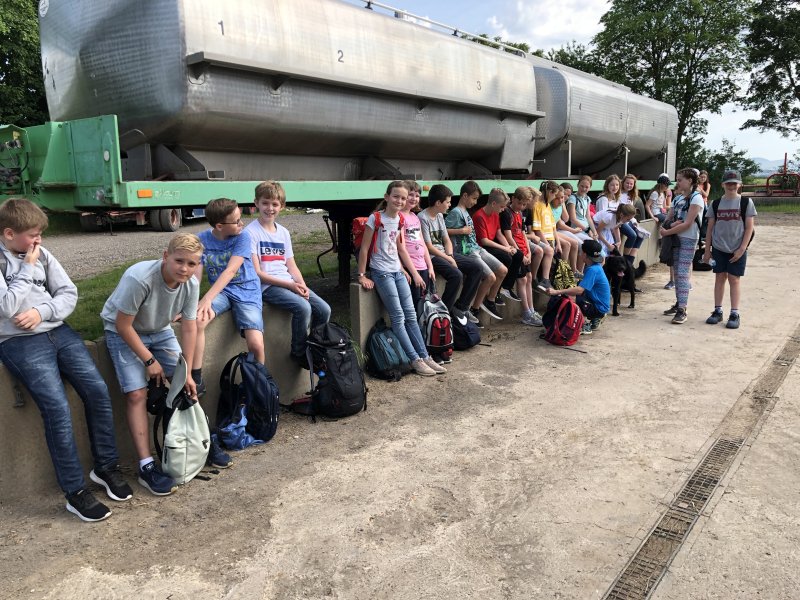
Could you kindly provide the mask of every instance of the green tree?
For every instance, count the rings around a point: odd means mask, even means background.
[[[752,66],[749,89],[742,102],[745,107],[761,113],[759,118],[746,121],[742,128],[756,128],[761,131],[774,130],[785,135],[800,135],[800,2],[781,0],[760,0],[753,11],[754,16],[745,39],[749,61]]]
[[[34,0],[0,0],[0,99],[0,123],[11,123],[21,126],[37,124],[47,120],[48,116],[41,65],[37,8],[38,3]]]
[[[611,7],[600,20],[604,28],[593,40],[596,55],[602,64],[604,77],[628,86],[635,92],[672,104],[678,111],[678,161],[683,162],[684,139],[691,127],[696,127],[695,115],[703,110],[718,113],[725,102],[729,101],[737,88],[736,80],[745,64],[741,33],[747,21],[749,0],[676,0],[670,3],[659,0],[612,0]]]
[[[512,48],[515,48],[525,53],[531,53],[530,46],[524,42],[512,42],[503,40],[501,36],[496,36],[490,39],[487,33],[483,33],[476,37],[475,37],[464,34],[461,37],[470,41],[497,49],[501,48],[500,44],[503,44]],[[535,54],[541,56],[542,52],[541,50],[533,52]],[[513,50],[507,48],[503,48],[507,52],[513,53]]]
[[[700,163],[699,168],[707,170],[709,174],[709,180],[712,185],[712,195],[717,195],[723,193],[721,183],[724,172],[728,170],[737,170],[745,182],[760,170],[759,164],[747,156],[747,150],[739,150],[728,140],[723,137],[721,150],[708,152],[705,163]]]
[[[596,75],[603,76],[603,66],[596,55],[589,46],[577,42],[573,40],[557,49],[551,49],[545,54],[545,58],[550,60],[579,70],[588,73]]]

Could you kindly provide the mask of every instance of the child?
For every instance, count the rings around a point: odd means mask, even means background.
[[[592,184],[592,177],[585,175],[579,179],[577,193],[570,195],[567,200],[568,224],[579,231],[573,230],[580,240],[584,241],[588,239],[596,239],[597,235],[590,212],[591,199],[588,194]]]
[[[500,230],[500,213],[505,209],[509,202],[509,198],[505,191],[499,188],[494,188],[489,192],[487,204],[473,214],[476,238],[482,249],[501,264],[501,267],[493,269],[496,276],[500,281],[504,296],[518,302],[521,300],[512,292],[522,261],[522,254],[516,249],[516,244],[510,245]],[[494,299],[495,304],[504,305],[504,300],[498,295]],[[490,303],[488,309],[495,312]]]
[[[540,265],[541,273],[548,278],[551,269],[554,256],[554,248],[545,239],[541,238],[532,230],[534,206],[543,201],[541,192],[529,186],[526,188],[530,195],[531,199],[527,209],[523,213],[523,221],[525,228],[525,233],[532,255],[536,253],[536,247],[542,251],[542,259]],[[546,288],[545,283],[549,284],[549,278],[546,282],[538,277],[539,270],[532,270],[532,285],[534,285],[539,289]]]
[[[511,199],[511,205],[500,214],[501,230],[509,245],[515,246],[523,257],[522,262],[516,275],[517,293],[522,302],[523,312],[522,323],[531,326],[542,326],[541,316],[534,310],[532,290],[532,273],[538,269],[543,257],[543,249],[537,245],[530,247],[524,232],[523,212],[532,198],[528,188],[520,186],[516,189]]]
[[[469,309],[483,276],[482,262],[477,256],[455,253],[445,224],[444,215],[450,208],[452,192],[446,185],[436,184],[428,191],[428,207],[418,214],[422,228],[422,234],[436,272],[446,279],[446,283],[442,298],[449,311],[456,316],[464,316],[477,325],[478,320]]]
[[[609,283],[602,268],[603,256],[601,244],[595,240],[585,240],[582,244],[582,257],[586,267],[585,273],[578,286],[561,290],[548,289],[548,294],[552,296],[557,295],[576,296],[576,303],[580,308],[586,320],[580,334],[589,334],[598,329],[603,318],[610,308],[611,291]]]
[[[259,212],[259,219],[252,222],[244,229],[250,236],[253,266],[261,282],[262,295],[265,302],[288,311],[292,313],[292,336],[290,348],[290,357],[301,368],[309,369],[306,350],[309,328],[329,322],[331,312],[330,306],[307,286],[300,271],[295,262],[290,234],[286,228],[275,221],[286,204],[285,190],[280,183],[271,180],[260,183],[255,189],[255,205]]]
[[[483,274],[482,281],[474,297],[470,311],[476,318],[480,310],[486,312],[489,316],[498,320],[503,320],[496,312],[495,303],[497,294],[502,283],[502,279],[494,273],[505,269],[500,261],[481,248],[476,239],[474,223],[468,211],[476,204],[481,194],[481,190],[477,183],[470,180],[462,185],[458,202],[447,215],[445,219],[448,235],[453,239],[455,253],[477,258],[480,262],[474,263],[481,267]]]
[[[0,258],[3,266],[0,281],[0,359],[12,375],[26,387],[41,413],[46,440],[58,483],[67,498],[66,509],[85,521],[100,521],[110,516],[112,512],[87,489],[72,427],[72,418],[62,377],[71,383],[83,402],[94,464],[90,479],[103,486],[111,499],[124,502],[132,497],[132,492],[119,471],[111,403],[108,389],[82,339],[63,321],[75,308],[78,298],[77,289],[56,259],[41,246],[41,237],[48,224],[48,218],[38,206],[25,199],[9,199],[0,206]]]
[[[630,222],[626,222],[620,225],[620,232],[626,236],[624,246],[623,255],[628,262],[633,265],[635,261],[635,257],[644,240],[644,236],[640,236],[635,226],[636,222],[634,217]],[[636,203],[640,201],[638,189],[638,180],[633,174],[626,174],[622,181],[621,187],[622,191],[619,198],[619,205],[628,204],[633,205],[636,210]]]
[[[401,211],[404,218],[404,240],[409,256],[424,284],[422,287],[411,286],[412,302],[415,307],[419,307],[420,301],[430,286],[431,282],[435,284],[436,276],[428,249],[423,239],[420,220],[415,211],[419,211],[420,187],[413,179],[404,181],[409,192],[405,205]]]
[[[619,178],[615,173],[606,178],[601,195],[597,198],[595,214],[607,210],[614,210],[620,205],[621,187],[621,183]]]
[[[566,259],[576,276],[579,278],[583,275],[578,264],[578,257],[582,240],[581,240],[574,234],[580,231],[567,225],[564,208],[564,202],[566,191],[562,186],[559,186],[551,202],[550,207],[555,225],[558,233],[559,246],[562,257]]]
[[[559,240],[556,230],[556,225],[550,205],[560,188],[556,182],[551,180],[542,184],[541,196],[535,198],[530,217],[529,227],[538,239],[544,241],[554,250],[559,248]],[[543,277],[535,287],[544,292],[552,286],[549,277],[549,265],[544,264],[549,261],[552,265],[552,259],[548,261],[543,259]]]
[[[197,234],[204,248],[202,262],[206,269],[211,287],[199,302],[197,312],[198,331],[192,377],[198,387],[198,396],[202,397],[206,389],[201,374],[205,342],[205,328],[215,317],[231,309],[235,322],[246,342],[248,351],[253,353],[257,361],[265,363],[262,303],[260,283],[253,266],[251,245],[249,235],[244,231],[240,208],[234,200],[220,198],[209,202],[204,211],[211,228]],[[202,281],[202,264],[196,274],[198,281]]]
[[[663,224],[666,218],[665,206],[666,200],[666,192],[669,188],[670,182],[669,176],[662,175],[657,178],[656,184],[648,196],[646,207],[647,217],[658,221],[659,225]]]
[[[715,285],[714,293],[715,309],[705,322],[709,324],[717,324],[723,320],[722,305],[726,280],[730,288],[731,309],[726,327],[730,329],[737,329],[740,324],[739,305],[741,294],[740,280],[745,271],[748,245],[754,232],[756,211],[753,201],[748,199],[745,215],[741,215],[742,198],[738,191],[741,179],[737,171],[726,171],[722,181],[725,192],[721,199],[709,205],[708,214],[707,243],[704,254],[704,262],[708,263],[712,256],[714,261]],[[717,204],[716,211],[713,204]]]
[[[623,204],[612,210],[598,211],[593,218],[596,228],[598,236],[598,240],[602,245],[601,247],[603,256],[609,256],[615,252],[619,253],[619,249],[621,244],[620,227],[630,221],[635,216],[635,208],[630,204]]]
[[[423,337],[418,325],[416,312],[412,303],[409,284],[403,271],[403,265],[411,276],[413,285],[423,287],[423,282],[408,254],[403,240],[400,212],[407,201],[408,191],[403,181],[394,181],[389,184],[385,197],[386,207],[381,213],[380,226],[376,228],[375,214],[370,215],[365,228],[358,260],[358,282],[366,290],[376,289],[390,316],[392,329],[411,363],[413,370],[420,376],[431,376],[446,373],[446,369],[437,363],[428,355]],[[378,236],[371,255],[370,253],[373,235]],[[366,276],[366,268],[369,261],[371,278]]]
[[[176,489],[175,481],[163,473],[150,454],[149,425],[146,407],[148,380],[154,380],[154,385],[161,386],[172,376],[181,350],[189,370],[193,367],[197,328],[196,319],[200,283],[193,276],[202,259],[203,246],[194,234],[177,234],[171,240],[161,260],[152,260],[140,262],[128,268],[102,309],[101,316],[104,324],[106,344],[122,391],[126,397],[128,425],[139,461],[138,482],[155,495],[169,495]],[[170,324],[176,314],[181,314],[181,342],[180,345]],[[187,375],[185,388],[190,397],[197,399],[196,386],[190,371]]]

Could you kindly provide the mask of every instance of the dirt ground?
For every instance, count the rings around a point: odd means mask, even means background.
[[[760,220],[744,283],[741,330],[733,331],[703,323],[713,304],[711,274],[695,273],[687,324],[675,327],[660,313],[675,300],[665,289],[666,268],[654,268],[643,278],[636,308],[606,319],[598,333],[582,338],[575,351],[551,346],[538,339],[539,330],[508,323],[485,334],[489,346],[458,354],[447,375],[432,380],[408,375],[401,383],[369,382],[369,410],[345,421],[312,423],[286,415],[272,443],[236,454],[234,466],[205,481],[195,480],[170,498],[151,497],[136,483],[133,501],[112,506],[115,515],[103,523],[84,524],[66,512],[59,491],[23,504],[0,505],[1,598],[276,599],[459,599],[600,598],[698,461],[714,430],[748,385],[764,371],[799,323],[800,305],[795,228],[767,224]],[[794,364],[756,438],[742,452],[657,591],[654,598],[797,598],[800,516],[800,373]]]

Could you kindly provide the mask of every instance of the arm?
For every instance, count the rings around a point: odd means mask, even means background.
[[[706,240],[702,262],[709,263],[711,256],[711,252],[713,241],[713,231],[716,219],[709,216],[707,226]],[[710,210],[709,213],[710,216]]]
[[[211,312],[211,304],[220,292],[224,289],[237,273],[244,261],[244,257],[233,255],[229,260],[228,264],[211,287],[203,297],[198,306],[198,318],[210,318]],[[195,275],[199,282],[202,277],[202,265],[199,265]]]
[[[578,296],[584,293],[584,288],[580,286],[575,286],[567,289],[557,290],[550,288],[547,290],[547,294],[551,296],[560,295],[574,296]]]
[[[746,251],[753,233],[755,225],[755,216],[748,216],[745,220],[745,226],[742,241],[738,249],[734,253],[729,262],[735,262],[739,260]],[[710,221],[709,226],[710,228]]]
[[[9,319],[15,316],[30,291],[33,284],[33,274],[35,265],[38,260],[39,252],[39,245],[34,245],[26,254],[23,264],[17,274],[11,282],[7,283],[4,277],[0,277],[0,292],[2,292],[0,299],[0,317]]]
[[[117,333],[143,363],[148,361],[151,358],[155,358],[142,342],[140,337],[133,327],[133,321],[137,315],[131,315],[118,311],[115,322]],[[160,385],[164,383],[167,379],[162,367],[156,359],[150,366],[145,367],[147,379],[156,379],[156,384]]]
[[[374,230],[368,225],[365,227],[358,259],[358,281],[364,289],[369,290],[374,287],[374,283],[370,278],[366,277],[366,267],[368,260],[368,255],[374,233]]]
[[[423,281],[418,272],[414,266],[405,246],[403,236],[400,236],[397,241],[398,256],[402,264],[410,275],[414,285],[423,290],[425,286]]]
[[[648,198],[645,204],[646,218],[651,219],[655,219],[655,218],[652,212],[652,206],[654,201],[652,192],[648,197]]]

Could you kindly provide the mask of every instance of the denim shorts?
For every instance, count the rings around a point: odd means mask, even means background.
[[[214,312],[216,317],[230,310],[232,311],[234,320],[240,331],[249,330],[256,330],[263,333],[263,314],[261,305],[232,301],[225,293],[219,293],[211,303],[211,308]]]
[[[120,388],[124,394],[147,387],[146,369],[143,362],[117,333],[106,330],[105,335],[106,346],[115,369]],[[150,334],[139,334],[141,341],[152,354],[162,367],[167,377],[171,377],[174,371],[181,348],[172,328]]]

